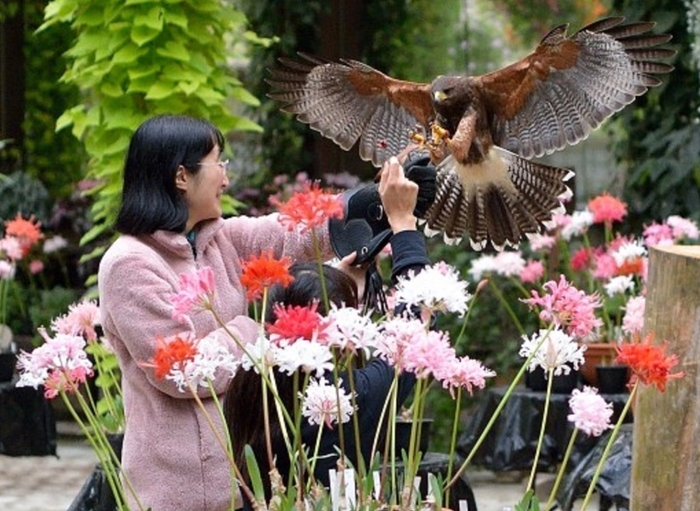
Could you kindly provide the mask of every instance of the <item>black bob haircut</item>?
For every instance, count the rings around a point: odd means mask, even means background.
[[[223,151],[225,142],[222,133],[209,121],[181,115],[159,115],[143,122],[132,136],[124,165],[122,201],[114,227],[118,233],[134,235],[151,234],[157,230],[184,232],[188,218],[188,206],[175,184],[177,170],[181,164],[192,174],[199,173],[201,160],[217,146]]]

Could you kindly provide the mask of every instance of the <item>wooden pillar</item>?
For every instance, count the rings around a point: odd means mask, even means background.
[[[636,404],[633,439],[633,467],[631,485],[631,511],[700,511],[700,372],[697,367],[700,357],[700,246],[672,246],[651,248],[645,316],[645,332],[655,332],[655,343],[669,342],[669,351],[678,355],[680,360],[679,368],[687,373],[684,379],[670,381],[664,394],[653,388],[642,388]]]

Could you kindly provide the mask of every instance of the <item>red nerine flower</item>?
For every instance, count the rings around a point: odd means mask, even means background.
[[[12,236],[18,239],[22,247],[24,256],[28,253],[33,245],[43,238],[41,231],[41,223],[35,220],[33,215],[28,219],[24,219],[19,212],[15,218],[5,222],[6,228],[5,232],[7,236]]]
[[[314,340],[323,328],[322,321],[322,317],[317,313],[318,302],[315,302],[307,306],[298,306],[275,304],[274,309],[274,313],[276,318],[275,322],[268,326],[268,332],[274,336],[286,341],[293,342],[299,339]]]
[[[293,278],[288,271],[292,261],[287,257],[283,257],[280,259],[274,259],[271,251],[267,251],[243,263],[242,268],[241,283],[247,290],[248,299],[253,300],[262,296],[264,289],[269,288],[275,284],[279,284],[286,288],[293,280]]]
[[[337,195],[324,192],[317,183],[311,185],[307,183],[303,192],[297,192],[284,204],[272,197],[271,202],[280,210],[279,221],[290,231],[297,229],[302,233],[320,226],[324,225],[329,218],[342,218],[344,213],[344,206],[341,198]]]
[[[177,335],[167,339],[161,336],[156,338],[156,348],[154,356],[146,363],[141,364],[145,367],[150,367],[154,368],[155,375],[158,379],[162,379],[166,377],[174,367],[182,369],[185,363],[194,359],[197,352],[196,341],[189,337]]]
[[[668,340],[661,345],[652,345],[654,334],[650,333],[642,341],[639,335],[633,336],[632,342],[622,343],[616,348],[618,355],[615,361],[629,366],[635,375],[644,385],[656,385],[661,392],[665,391],[668,380],[681,378],[686,373],[682,372],[671,374],[671,369],[678,364],[678,357],[674,355],[667,356],[665,352],[668,345]]]

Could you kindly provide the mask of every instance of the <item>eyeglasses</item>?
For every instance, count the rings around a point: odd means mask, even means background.
[[[197,165],[203,166],[210,165],[218,165],[221,170],[223,174],[226,174],[229,168],[229,161],[227,158],[226,160],[214,162],[201,162]]]

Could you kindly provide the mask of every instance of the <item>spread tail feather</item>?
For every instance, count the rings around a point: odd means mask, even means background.
[[[438,165],[436,199],[425,215],[427,233],[443,231],[446,239],[469,237],[472,247],[480,251],[490,243],[497,251],[506,246],[517,246],[520,240],[527,235],[542,232],[546,223],[551,220],[553,214],[562,211],[562,198],[572,193],[565,183],[573,176],[573,171],[533,162],[495,146],[482,165],[461,165],[451,155]]]

